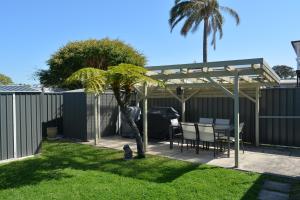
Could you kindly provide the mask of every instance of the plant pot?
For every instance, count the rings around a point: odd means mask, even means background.
[[[51,139],[56,138],[57,137],[57,133],[58,131],[57,127],[47,127],[47,137]]]

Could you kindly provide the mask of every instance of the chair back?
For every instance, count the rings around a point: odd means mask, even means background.
[[[192,123],[180,123],[181,129],[182,131],[183,139],[192,140],[197,140],[198,138],[198,134],[196,132],[195,125]]]
[[[216,129],[226,129],[230,127],[230,119],[216,119],[214,124]]]
[[[243,132],[243,130],[245,123],[243,122],[239,124],[239,133],[242,134]]]
[[[198,132],[199,136],[199,140],[201,141],[210,142],[214,142],[215,140],[215,133],[213,124],[203,124],[197,123],[199,124],[195,124],[196,130]]]
[[[199,123],[202,124],[213,124],[213,118],[199,118]]]

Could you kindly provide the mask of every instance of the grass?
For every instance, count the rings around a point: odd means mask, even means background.
[[[126,161],[122,159],[123,153],[115,150],[100,148],[68,142],[51,142],[47,141],[43,143],[42,154],[34,158],[0,165],[0,199],[10,199],[14,200],[23,199],[121,199],[211,199],[256,199],[262,183],[266,176],[261,174],[244,172],[205,165],[201,165],[155,156],[149,156],[145,159]]]

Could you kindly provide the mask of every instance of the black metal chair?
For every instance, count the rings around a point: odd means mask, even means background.
[[[245,123],[243,122],[239,124],[239,141],[241,145],[243,152],[244,155],[244,145],[243,138],[243,134]],[[221,136],[220,135],[219,140],[225,141],[229,142],[227,140],[229,139],[230,144],[231,143],[235,143],[236,141],[235,142],[235,137],[230,136],[229,138],[228,137],[228,136],[223,135],[225,136]]]
[[[199,142],[205,142],[203,143],[213,144],[214,150],[214,157],[216,157],[216,152],[218,149],[218,143],[217,136],[214,129],[214,125],[212,124],[202,124],[198,123],[196,124],[195,125],[196,131],[199,136]],[[208,150],[209,148],[209,144],[207,148]]]
[[[199,132],[196,131],[196,128],[194,123],[180,123],[181,131],[182,131],[181,148],[181,153],[183,150],[183,144],[186,143],[187,147],[188,150],[188,146],[190,142],[191,146],[191,147],[196,146],[196,153],[199,154]]]

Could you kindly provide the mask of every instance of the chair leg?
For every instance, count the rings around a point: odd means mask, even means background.
[[[196,150],[196,154],[199,154],[199,141],[196,141],[196,148],[195,146]]]
[[[183,144],[184,140],[182,138],[181,143],[181,152],[183,152]]]
[[[244,143],[242,139],[241,144],[243,152],[244,155]]]
[[[228,144],[228,159],[230,156],[230,142],[228,141],[227,140]]]
[[[214,159],[216,156],[216,145],[214,141]]]

